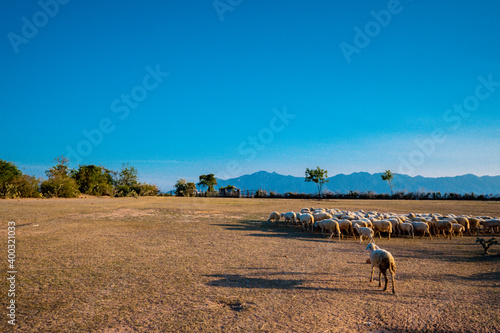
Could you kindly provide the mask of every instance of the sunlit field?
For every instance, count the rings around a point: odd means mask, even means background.
[[[267,223],[270,211],[298,211],[305,206],[399,213],[426,212],[500,216],[499,202],[459,201],[304,200],[152,197],[130,198],[88,198],[75,199],[42,199],[0,200],[2,271],[7,271],[7,221],[16,222],[16,326],[11,326],[6,315],[8,282],[4,277],[1,281],[3,315],[0,326],[0,331],[37,332],[388,332],[499,332],[500,325],[500,244],[490,248],[490,255],[484,256],[482,247],[475,242],[477,236],[425,238],[400,237],[376,239],[376,243],[393,254],[397,265],[395,295],[378,287],[378,281],[369,282],[371,266],[367,262],[366,240],[361,245],[358,239],[330,239],[318,233],[305,232],[299,227],[278,226]]]

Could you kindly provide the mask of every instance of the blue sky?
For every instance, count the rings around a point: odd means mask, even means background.
[[[115,170],[127,161],[139,170],[140,179],[169,190],[180,177],[196,182],[200,174],[212,173],[221,178],[230,178],[262,170],[303,177],[305,169],[320,166],[333,175],[339,173],[392,171],[434,177],[467,174],[500,175],[500,26],[498,1],[364,1],[248,1],[242,0],[192,1],[91,1],[43,0],[4,3],[0,12],[1,44],[2,139],[0,158],[15,162],[25,173],[42,176],[60,154],[69,156],[72,168],[82,164],[99,164]]]

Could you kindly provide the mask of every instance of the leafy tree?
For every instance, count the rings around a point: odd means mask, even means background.
[[[381,176],[381,177],[384,181],[388,181],[390,188],[391,194],[391,198],[393,194],[392,178],[393,180],[394,174],[390,170],[386,170]]]
[[[115,190],[116,196],[120,197],[131,196],[137,197],[138,196],[151,196],[158,195],[160,191],[156,185],[141,183],[138,180],[138,172],[135,167],[131,166],[127,163],[128,164],[122,164],[122,170],[118,174],[118,179],[115,181],[116,185]],[[110,172],[111,178],[113,178],[113,174],[114,173]]]
[[[137,185],[132,187],[133,190],[137,192],[140,196],[154,196],[159,194],[160,192],[159,188],[155,185],[151,184],[141,183]]]
[[[214,190],[214,186],[217,185],[217,179],[216,179],[214,174],[212,173],[210,174],[204,175],[200,175],[199,178],[200,182],[196,185],[207,187],[207,192],[211,192]]]
[[[15,189],[12,183],[18,178],[22,176],[22,172],[11,162],[0,160],[0,197],[12,197],[15,191]]]
[[[16,187],[17,196],[23,198],[41,198],[42,196],[40,192],[40,179],[33,176],[23,175],[22,176],[15,178],[12,184]]]
[[[189,196],[187,197],[194,196],[196,193],[196,184],[192,182],[188,182],[184,179],[179,179],[175,185],[175,192],[176,196]]]
[[[195,196],[197,191],[196,186],[197,185],[193,182],[188,182],[186,185],[186,190],[187,196],[192,197],[190,196]]]
[[[136,168],[132,166],[131,167],[128,163],[126,164],[122,164],[122,169],[119,174],[119,177],[117,183],[119,185],[133,186],[138,184],[138,172]]]
[[[132,196],[137,197],[140,191],[139,186],[137,169],[134,167],[124,163],[122,165],[122,169],[118,174],[118,178],[116,181],[116,196],[121,197]]]
[[[57,164],[45,172],[48,178],[49,179],[41,183],[41,191],[44,196],[51,197],[77,197],[80,193],[78,189],[78,185],[74,179],[70,177],[70,170],[67,164],[68,164],[69,160],[63,156],[62,156],[55,159]]]
[[[58,163],[57,164],[45,172],[47,176],[49,179],[54,178],[68,178],[70,175],[70,170],[68,166],[69,161],[70,160],[63,156],[59,156],[54,160]]]
[[[79,187],[80,192],[91,195],[96,195],[100,196],[105,195],[113,195],[113,172],[105,168],[100,166],[90,165],[81,165],[78,170],[74,170],[71,177],[75,179]]]
[[[321,198],[322,192],[322,188],[325,183],[329,182],[327,172],[327,170],[322,169],[318,167],[315,169],[311,169],[307,168],[305,174],[305,181],[308,182],[313,182],[317,184],[318,192],[318,194]]]
[[[264,190],[260,189],[259,189],[255,192],[254,197],[257,198],[266,198],[268,196],[268,192]]]

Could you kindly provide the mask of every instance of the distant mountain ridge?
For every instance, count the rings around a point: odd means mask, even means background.
[[[434,178],[419,176],[412,177],[404,174],[395,174],[392,182],[394,191],[420,192],[429,192],[454,193],[496,194],[500,194],[500,176],[477,176],[472,174],[450,177],[440,177]],[[307,193],[317,193],[316,183],[305,182],[304,177],[287,176],[272,172],[260,171],[255,173],[225,180],[219,179],[217,188],[233,185],[242,190],[253,190],[260,189],[282,193],[290,192]],[[328,178],[329,182],[324,185],[324,191],[347,193],[354,191],[364,192],[369,191],[380,194],[391,192],[388,183],[380,178],[382,173],[371,174],[366,172],[356,172],[348,175],[340,174]]]

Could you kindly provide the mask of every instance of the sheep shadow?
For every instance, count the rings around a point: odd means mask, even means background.
[[[217,279],[206,283],[207,286],[216,287],[235,288],[258,289],[271,289],[292,290],[315,291],[340,292],[348,292],[358,294],[367,292],[375,294],[380,293],[376,290],[356,290],[343,288],[308,286],[303,284],[312,281],[309,279],[284,279],[282,278],[272,279],[260,277],[254,277],[237,274],[213,274],[204,276]],[[330,283],[333,281],[321,280],[315,280],[316,283]],[[278,274],[307,274],[305,273],[275,273]]]
[[[469,276],[460,276],[448,274],[444,275],[445,278],[450,279],[457,279],[474,282],[478,282],[482,281],[487,282],[495,282],[500,280],[500,271],[497,271],[493,272],[489,272],[479,273],[473,274]],[[498,288],[500,287],[500,285],[492,284],[488,286]]]
[[[300,239],[305,241],[320,242],[327,242],[335,239],[335,235],[332,239],[328,239],[329,235],[323,235],[317,232],[307,232],[303,230],[301,226],[293,225],[295,226],[286,226],[282,224],[276,225],[271,224],[265,221],[257,220],[241,220],[234,224],[212,224],[214,225],[224,227],[228,230],[237,231],[242,231],[251,232],[246,236],[253,237],[264,237],[275,238],[296,239]]]
[[[305,280],[299,279],[271,279],[259,277],[253,277],[237,274],[214,274],[212,275],[205,275],[206,277],[217,278],[217,279],[209,282],[205,285],[212,287],[217,287],[241,289],[275,289],[291,291],[296,291],[333,292],[345,294],[351,294],[357,297],[360,295],[367,295],[378,296],[383,295],[386,293],[378,288],[374,288],[368,281],[367,277],[365,287],[355,288],[357,287],[330,287],[308,286],[304,284],[312,281],[309,279]],[[332,284],[333,280],[314,280],[315,283],[328,284]],[[306,274],[304,273],[296,273],[299,274]]]
[[[217,278],[218,279],[207,283],[207,285],[211,286],[220,287],[239,288],[260,289],[295,289],[301,286],[304,282],[304,280],[286,279],[272,279],[251,277],[237,274],[214,274],[207,277]]]
[[[452,248],[449,249],[439,250],[435,248],[431,249],[417,249],[413,248],[411,253],[398,253],[398,258],[421,259],[427,259],[431,257],[437,260],[457,263],[468,262],[476,263],[481,262],[490,262],[492,263],[500,261],[500,255],[498,254],[482,255],[482,249],[477,248],[477,250],[465,251],[467,250],[455,250],[454,252]]]

